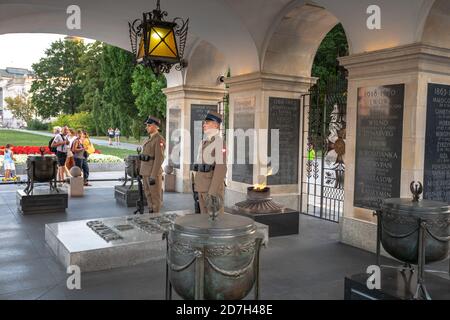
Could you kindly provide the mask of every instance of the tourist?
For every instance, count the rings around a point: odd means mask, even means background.
[[[55,128],[54,133],[55,131],[55,136],[51,145],[52,147],[56,147],[56,153],[58,164],[58,181],[64,181],[65,179],[66,169],[65,164],[67,159],[67,155],[69,142],[67,138],[68,129],[65,125],[60,131],[59,128]]]
[[[82,167],[81,167],[83,171],[84,183],[85,186],[91,186],[88,182],[89,172],[88,159],[89,155],[95,153],[95,148],[91,142],[88,134],[86,130],[82,130],[82,139],[81,139],[83,146],[85,150],[83,164],[82,162]]]
[[[113,140],[115,137],[115,133],[113,128],[109,128],[108,131],[109,145],[112,145],[113,144]]]
[[[67,158],[65,164],[66,170],[70,171],[70,170],[75,164],[74,155],[72,147],[73,147],[73,143],[77,137],[75,130],[71,128],[72,129],[68,129],[69,133],[67,139],[69,143],[68,142]]]
[[[78,130],[75,139],[73,140],[71,149],[73,153],[74,160],[75,166],[79,167],[83,172],[83,177],[85,181],[85,184],[87,178],[85,174],[85,169],[83,169],[83,168],[86,158],[85,154],[86,152],[85,148],[83,144],[83,135],[82,130]]]
[[[53,135],[54,135],[49,142],[49,149],[52,153],[56,154],[57,152],[57,147],[54,147],[53,144],[55,137],[61,134],[62,128],[58,126],[55,126],[53,129]]]
[[[314,145],[312,144],[310,144],[310,149],[308,151],[308,161],[314,161],[316,158],[316,153],[314,147]]]
[[[117,145],[120,145],[120,132],[119,128],[116,128],[115,131],[115,141]]]
[[[8,180],[12,178],[11,172],[15,172],[15,165],[14,160],[15,162],[14,154],[12,150],[12,146],[8,143],[5,147],[4,152],[4,161],[5,179]]]

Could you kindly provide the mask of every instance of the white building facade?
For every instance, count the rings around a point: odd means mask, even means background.
[[[16,119],[10,110],[8,110],[5,99],[9,97],[13,98],[17,96],[23,95],[27,96],[33,81],[33,75],[32,71],[26,69],[9,67],[5,69],[0,69],[0,126],[4,128],[18,128],[25,127],[26,123],[22,120]]]

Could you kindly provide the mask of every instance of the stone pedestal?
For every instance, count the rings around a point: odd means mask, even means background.
[[[417,282],[417,272],[412,273],[408,271],[403,274],[395,269],[381,268],[381,289],[370,290],[367,286],[367,281],[370,275],[363,273],[345,277],[344,300],[412,300],[416,292]],[[443,275],[442,276],[428,273],[425,273],[425,285],[430,295],[433,300],[450,300],[450,280]]]
[[[260,214],[248,213],[240,212],[236,210],[228,210],[234,214],[242,215],[250,218],[257,222],[268,226],[269,232],[268,237],[274,237],[292,235],[299,234],[299,212],[291,209],[285,209],[284,213],[268,213]]]
[[[229,160],[225,198],[225,206],[232,208],[236,202],[245,200],[248,186],[261,182],[260,176],[268,175],[271,166],[274,174],[267,179],[267,183],[270,187],[273,199],[287,207],[294,208],[299,208],[299,184],[301,180],[301,167],[299,151],[301,147],[301,132],[302,114],[300,106],[300,98],[315,83],[316,79],[308,77],[288,76],[269,73],[260,72],[228,78],[226,82],[229,87],[230,103],[229,125],[234,131],[229,133],[227,140],[229,153]],[[279,146],[279,152],[270,149],[269,145],[272,137],[271,129],[279,130],[279,141],[274,133],[275,146]],[[237,152],[238,148],[245,151],[243,156]],[[248,129],[256,129],[252,131]]]
[[[164,178],[165,185],[164,190],[166,192],[175,192],[176,190],[176,175],[172,174],[166,174]]]
[[[35,187],[32,194],[28,195],[22,190],[17,190],[16,195],[16,199],[18,212],[22,213],[24,215],[36,214],[49,213],[64,213],[66,208],[68,207],[68,194],[60,189],[60,191],[58,192],[52,190],[44,189],[37,188]]]
[[[185,86],[180,86],[164,89],[167,99],[167,127],[166,135],[167,139],[166,158],[174,167],[174,173],[176,177],[176,181],[175,188],[176,192],[191,192],[190,166],[193,161],[192,155],[196,155],[196,151],[201,141],[201,123],[209,109],[217,111],[219,102],[223,101],[225,91],[222,84],[215,87]]]
[[[72,197],[80,197],[84,196],[84,181],[83,177],[70,177],[69,193],[69,196]]]
[[[118,185],[114,187],[114,196],[116,200],[116,202],[126,207],[136,207],[137,202],[139,199],[139,192],[138,187],[139,186],[135,185],[130,189],[128,185],[124,186],[120,185]],[[146,207],[147,203],[147,202],[146,198],[144,193],[144,204]]]
[[[178,215],[193,214],[190,210],[161,213],[161,215],[152,214],[136,215],[120,217],[95,219],[48,224],[45,227],[45,236],[46,242],[65,269],[70,265],[78,265],[82,272],[88,272],[130,266],[151,261],[157,261],[165,259],[166,253],[166,240],[162,239],[163,229],[169,227],[168,220],[174,220]],[[267,227],[257,223],[257,232],[261,234],[266,245],[268,241]],[[92,225],[92,221],[96,225],[101,226],[104,237],[95,232],[88,224]],[[159,217],[169,217],[163,220],[154,220]],[[104,229],[108,229],[109,233],[105,234]]]
[[[400,187],[395,192],[399,197],[411,198],[409,187],[411,181],[417,181],[426,182],[424,177],[426,137],[427,106],[428,88],[430,83],[450,85],[450,50],[419,43],[340,58],[340,62],[349,72],[349,79],[347,109],[347,129],[345,163],[346,167],[345,176],[345,191],[344,214],[341,220],[341,242],[374,252],[376,244],[376,221],[373,216],[373,208],[363,208],[355,198],[356,182],[361,180],[356,176],[357,148],[357,136],[358,102],[361,106],[361,94],[358,99],[358,89],[363,90],[370,88],[397,85],[404,85],[403,119],[400,139],[401,143],[396,149],[401,156],[400,173],[391,176]],[[383,97],[369,97],[373,99],[387,99]],[[385,130],[381,122],[380,129]],[[432,154],[439,151],[433,149]]]

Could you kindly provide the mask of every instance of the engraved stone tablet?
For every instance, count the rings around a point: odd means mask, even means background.
[[[191,164],[195,162],[198,149],[200,145],[202,138],[202,127],[201,123],[205,118],[209,111],[217,111],[218,107],[217,105],[205,105],[191,104],[191,119],[190,123],[191,145]]]
[[[378,209],[383,199],[400,196],[402,145],[403,113],[404,101],[404,84],[375,87],[358,88],[356,148],[356,159],[354,197],[354,206],[369,209]]]
[[[442,201],[450,203],[450,86],[438,84],[428,84],[427,112],[425,147],[424,187],[424,199]]]
[[[234,155],[232,171],[232,179],[233,181],[251,184],[253,183],[253,159],[254,137],[253,130],[248,131],[255,128],[255,106],[256,97],[250,97],[248,98],[242,98],[236,99],[234,106],[234,115],[233,119],[234,123]]]
[[[181,136],[181,132],[176,130],[181,128],[181,110],[177,108],[170,108],[169,111],[169,146],[168,150],[169,158],[173,164],[174,168],[180,169],[180,154]]]
[[[271,140],[271,129],[279,129],[279,169],[277,173],[268,177],[268,185],[298,184],[298,172],[299,150],[299,134],[300,112],[300,100],[296,99],[278,98],[269,97],[269,132],[268,147],[269,155],[272,155]]]

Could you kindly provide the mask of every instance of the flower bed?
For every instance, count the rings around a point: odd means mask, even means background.
[[[99,163],[103,164],[122,163],[123,161],[124,160],[120,158],[115,156],[110,155],[96,154],[91,154],[88,159],[88,163]],[[14,157],[16,159],[15,164],[18,165],[24,165],[26,162],[28,155],[29,154],[15,154]],[[0,154],[0,167],[3,167],[3,162],[4,156]]]
[[[28,155],[39,154],[41,153],[40,149],[44,147],[44,154],[50,154],[52,153],[49,149],[48,147],[40,146],[13,146],[12,149],[15,155]],[[0,146],[0,155],[4,155],[4,152],[5,146]]]
[[[41,154],[41,148],[44,148],[44,154],[51,154],[53,153],[49,150],[48,146],[12,146],[12,151],[13,151],[15,155],[37,155]],[[4,155],[4,152],[5,146],[0,146],[0,155]],[[95,150],[95,154],[101,154],[100,150]]]

